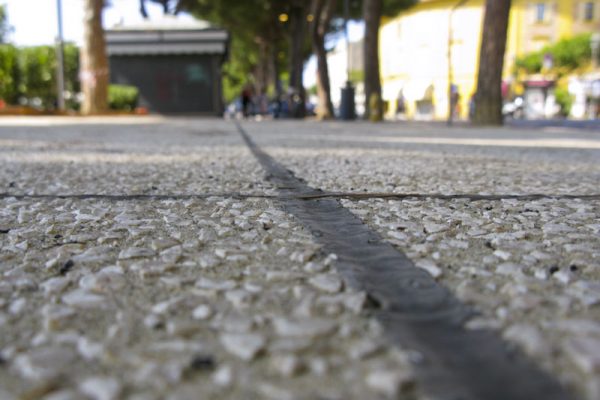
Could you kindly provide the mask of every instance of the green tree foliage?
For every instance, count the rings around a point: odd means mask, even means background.
[[[520,57],[516,59],[515,64],[515,68],[517,71],[520,70],[527,73],[538,73],[541,71],[543,62],[543,54],[540,52],[536,52],[532,53],[529,53]]]
[[[18,52],[17,48],[11,45],[5,44],[0,46],[0,98],[9,103],[17,103],[19,96],[18,84],[20,73],[18,59]]]
[[[225,100],[229,102],[239,96],[244,85],[248,84],[248,77],[251,73],[254,65],[258,62],[258,51],[248,52],[246,47],[243,41],[232,39],[230,45],[230,58],[223,66],[222,72],[223,74],[223,95]],[[238,56],[245,53],[244,57]]]
[[[79,74],[80,52],[78,47],[75,44],[69,43],[64,46],[64,58],[65,80],[65,90],[73,94],[81,92]]]
[[[551,55],[553,60],[553,66],[552,71],[561,76],[584,67],[591,61],[591,34],[582,34],[570,38],[562,39],[555,43],[545,47],[539,51],[530,53],[518,58],[515,63],[516,72],[522,72],[530,74],[541,73],[543,66],[543,60],[546,55]]]
[[[288,12],[290,0],[249,0],[245,1],[233,0],[179,0],[178,8],[189,12],[198,18],[206,20],[229,31],[231,38],[229,59],[224,67],[224,89],[226,100],[230,100],[241,92],[241,88],[249,82],[255,83],[257,87],[266,86],[265,77],[266,69],[271,72],[270,85],[274,86],[273,77],[285,63],[287,56],[287,47],[286,36],[287,24],[279,21],[279,16]]]
[[[50,107],[53,103],[56,97],[56,83],[54,71],[54,67],[56,62],[55,51],[51,46],[40,46],[38,47],[31,47],[23,48],[20,52],[20,67],[22,74],[19,84],[19,91],[28,97],[40,99],[44,108]]]
[[[12,28],[9,24],[8,22],[8,18],[5,5],[0,5],[0,44],[9,42],[8,41],[8,35],[12,32]]]
[[[408,8],[416,4],[419,0],[383,0],[383,15],[391,17],[396,16],[399,12]]]
[[[57,65],[55,48],[51,46],[39,46],[19,48],[11,45],[0,45],[0,97],[10,104],[16,104],[20,102],[37,105],[45,109],[53,108],[56,100],[56,71]],[[78,77],[79,65],[79,50],[74,44],[65,44],[65,89],[73,95],[80,90]]]
[[[573,96],[568,91],[567,87],[562,86],[557,88],[555,92],[556,101],[560,107],[560,114],[566,118],[570,113],[574,100]]]
[[[224,79],[224,96],[229,101],[238,95],[245,84],[253,83],[258,91],[268,86],[273,92],[280,77],[291,76],[292,66],[290,60],[297,62],[298,56],[290,57],[292,39],[294,32],[292,18],[299,4],[305,4],[308,12],[309,0],[218,0],[140,0],[141,6],[150,1],[162,4],[165,12],[176,13],[181,10],[187,11],[198,18],[206,20],[229,31],[231,38],[229,59],[223,67]],[[415,4],[417,0],[383,0],[382,15],[391,16],[395,15],[401,10]],[[329,27],[330,32],[340,32],[344,15],[344,2],[339,0]],[[364,0],[349,0],[349,18],[360,19]],[[308,21],[304,21],[306,28],[303,32],[302,60],[306,60],[311,53],[311,46],[308,33]],[[281,15],[287,15],[289,19],[282,21],[278,20]]]

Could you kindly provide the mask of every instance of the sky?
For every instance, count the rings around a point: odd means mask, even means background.
[[[50,44],[54,43],[58,31],[57,14],[56,5],[58,0],[0,0],[0,4],[6,4],[9,24],[15,29],[10,38],[11,42],[21,46]],[[65,40],[81,44],[83,35],[83,0],[62,0],[63,18],[63,28]],[[142,20],[139,10],[139,0],[111,0],[112,5],[104,11],[104,25],[107,29],[122,21],[126,23],[135,23]],[[151,18],[158,18],[163,14],[160,6],[148,3],[147,8]]]

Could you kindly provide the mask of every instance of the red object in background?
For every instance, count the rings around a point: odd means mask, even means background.
[[[501,85],[501,92],[502,98],[507,98],[509,94],[510,86],[509,82],[503,81]]]
[[[6,109],[6,104],[4,100],[2,99],[0,99],[0,110],[4,109],[5,107]]]

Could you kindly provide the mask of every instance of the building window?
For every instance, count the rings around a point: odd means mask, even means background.
[[[594,20],[594,2],[590,1],[589,1],[584,4],[584,14],[583,12],[584,21],[588,21],[589,22]]]
[[[536,3],[535,6],[535,21],[539,23],[544,22],[545,22],[546,18],[547,18],[546,13],[546,4],[544,3]]]

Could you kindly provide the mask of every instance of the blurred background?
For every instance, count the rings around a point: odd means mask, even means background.
[[[340,118],[348,120],[362,117],[371,119],[469,121],[491,101],[504,120],[598,119],[600,100],[600,0],[500,0],[510,14],[505,22],[498,11],[488,19],[484,17],[491,0],[157,0],[0,0],[0,114],[127,113],[194,114],[255,118]],[[480,80],[481,58],[497,66],[501,74],[485,87]],[[483,49],[493,50],[498,57],[484,56]],[[484,35],[487,28],[500,34]]]

